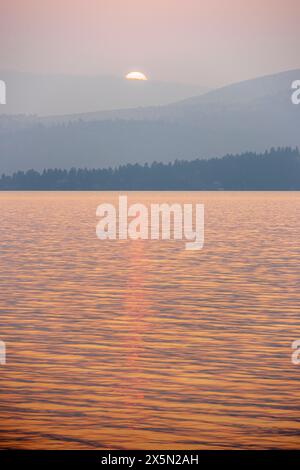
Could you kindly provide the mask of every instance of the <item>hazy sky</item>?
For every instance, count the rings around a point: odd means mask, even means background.
[[[300,0],[294,0],[5,0],[0,1],[0,69],[14,69],[25,71],[48,73],[105,74],[121,76],[133,69],[141,70],[154,80],[194,83],[210,87],[262,75],[300,67]]]

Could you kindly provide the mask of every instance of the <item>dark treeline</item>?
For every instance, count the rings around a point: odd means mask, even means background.
[[[2,175],[0,182],[0,190],[223,190],[300,190],[300,154],[298,149],[284,148],[277,148],[261,154],[249,153],[234,156],[230,155],[217,159],[186,161],[177,161],[168,164],[164,164],[155,162],[150,165],[129,164],[113,169],[72,169],[68,170],[56,169],[50,169],[39,172],[32,170],[26,172],[20,171],[10,176]]]

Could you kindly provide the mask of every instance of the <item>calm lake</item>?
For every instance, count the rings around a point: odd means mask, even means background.
[[[7,365],[0,365],[0,448],[39,449],[136,449],[295,448],[300,446],[300,365],[293,365],[291,343],[300,337],[300,193],[233,193],[213,192],[191,193],[129,193],[129,201],[142,203],[187,202],[205,204],[205,245],[202,251],[185,251],[183,241],[100,241],[96,236],[96,207],[103,202],[117,202],[118,194],[89,192],[43,193],[0,193],[0,340],[5,341],[7,350]]]

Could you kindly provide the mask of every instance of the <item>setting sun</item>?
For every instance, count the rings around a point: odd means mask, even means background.
[[[143,73],[139,72],[131,72],[127,74],[125,78],[129,80],[136,80],[147,81],[148,79]]]

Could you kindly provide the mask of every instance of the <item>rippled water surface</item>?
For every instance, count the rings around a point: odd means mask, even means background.
[[[100,241],[95,237],[96,207],[102,202],[116,202],[118,195],[113,193],[0,193],[0,286],[0,337],[7,345],[7,366],[0,366],[0,448],[99,449],[176,448],[243,448],[300,447],[300,367],[291,363],[291,343],[300,337],[300,193],[220,193],[130,193],[131,202],[204,202],[206,214],[205,248],[201,251],[188,252],[181,241]]]

